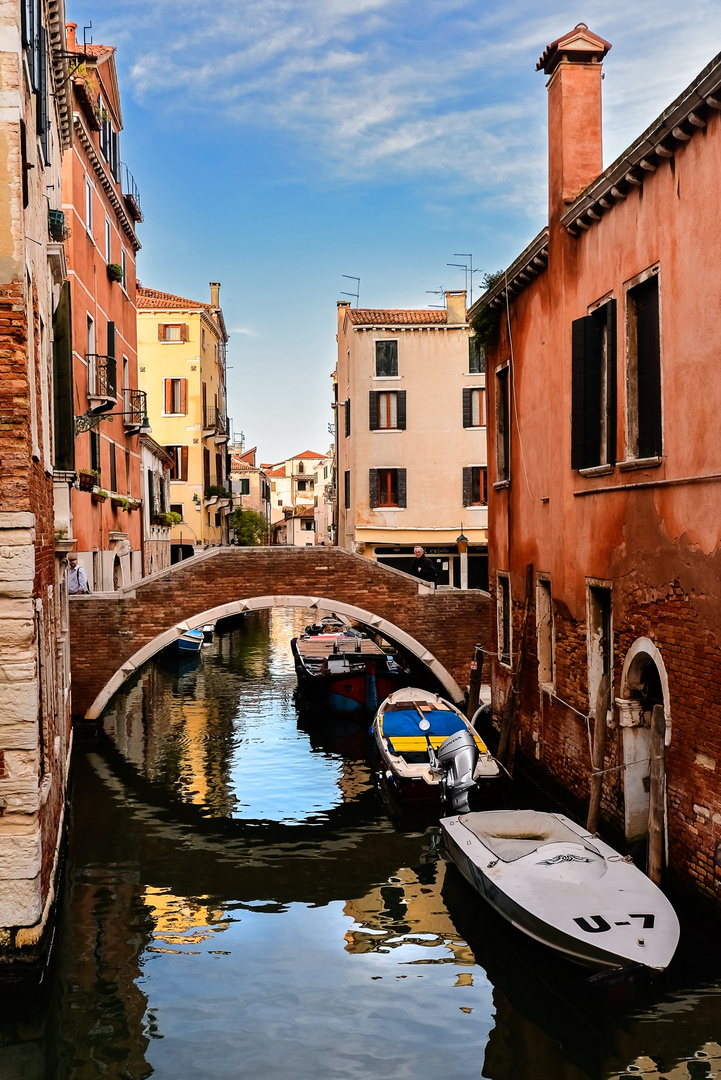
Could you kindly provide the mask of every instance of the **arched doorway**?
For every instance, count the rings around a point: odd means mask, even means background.
[[[657,704],[663,707],[666,720],[665,745],[669,746],[671,734],[670,705],[667,673],[660,651],[649,638],[640,638],[633,644],[624,661],[621,682],[621,696],[616,699],[622,729],[624,812],[625,835],[629,842],[642,841],[648,836],[651,719],[653,709]]]
[[[114,558],[113,567],[113,587],[115,591],[122,588],[124,584],[122,567],[120,557],[116,554]]]

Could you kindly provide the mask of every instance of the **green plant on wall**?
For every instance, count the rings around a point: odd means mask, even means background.
[[[121,265],[116,263],[107,263],[107,273],[110,280],[117,282],[122,282],[123,278],[123,270]]]
[[[268,536],[268,524],[265,517],[260,513],[251,509],[236,508],[229,518],[229,526],[236,534],[237,543],[241,546],[258,546],[267,542]]]
[[[500,322],[502,308],[498,306],[494,308],[489,305],[484,305],[471,320],[470,324],[481,348],[486,351],[495,338]],[[485,274],[482,280],[483,287],[485,292],[489,291],[499,281],[503,278],[505,271],[500,270],[495,272]]]

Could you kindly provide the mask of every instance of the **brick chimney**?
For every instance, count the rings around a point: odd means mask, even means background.
[[[66,25],[66,46],[68,52],[76,52],[76,36],[77,24],[69,21]]]
[[[220,308],[219,299],[220,283],[214,282],[209,282],[210,292],[210,304],[212,309],[217,310]]]
[[[549,184],[549,223],[556,221],[566,208],[603,170],[601,93],[602,61],[611,47],[610,43],[590,32],[585,23],[579,23],[571,32],[549,44],[536,65],[536,70],[542,70],[550,77],[547,84],[548,96]]]
[[[466,312],[466,291],[445,291],[447,318],[446,316],[447,325],[465,325],[467,321]]]

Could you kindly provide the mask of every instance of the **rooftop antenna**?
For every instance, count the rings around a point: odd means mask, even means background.
[[[429,304],[429,308],[446,309],[445,296],[445,291],[441,285],[438,290],[426,290],[426,294],[438,295],[444,300],[444,304]]]
[[[92,37],[89,42],[86,39],[86,31],[92,29],[93,25],[91,20],[88,25],[83,27],[83,52],[86,53],[88,45],[92,45]]]
[[[469,293],[469,308],[473,303],[473,275],[479,271],[478,269],[474,270],[473,265],[473,257],[471,253],[453,253],[455,257],[461,257],[469,260],[469,264],[454,264],[449,263],[446,265],[463,268],[465,272],[465,282],[466,292]],[[470,293],[469,290],[469,282],[470,284]]]
[[[357,288],[355,293],[346,292],[342,292],[341,295],[350,297],[355,298],[356,302],[356,306],[357,308],[359,303],[360,283],[360,277],[356,277],[349,275],[342,274],[342,277],[355,281],[357,284]]]

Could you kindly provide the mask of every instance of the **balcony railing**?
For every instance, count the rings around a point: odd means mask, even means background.
[[[88,396],[93,398],[116,399],[116,358],[112,356],[91,353],[85,355],[88,368]]]
[[[216,406],[208,406],[205,410],[205,414],[204,431],[215,434],[228,435],[228,423],[227,419]]]
[[[122,394],[123,412],[123,423],[126,428],[136,428],[142,425],[147,416],[147,392],[137,389],[123,388],[121,392]]]
[[[144,219],[141,207],[139,190],[132,175],[125,164],[121,162],[121,185],[122,193],[131,215],[136,222],[140,222]]]

